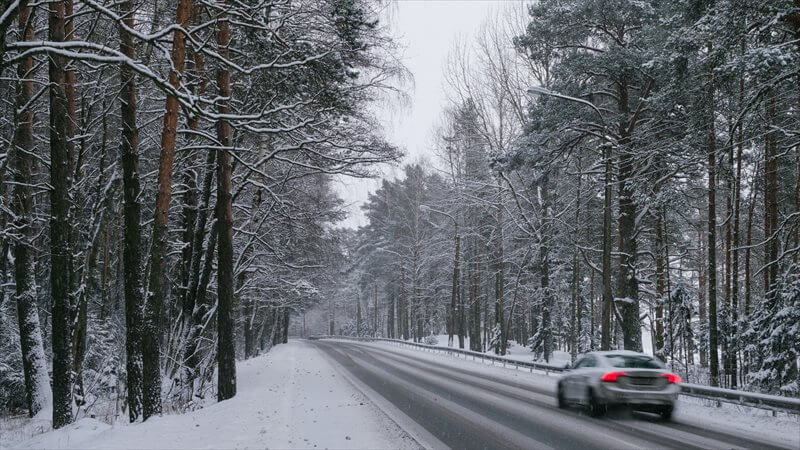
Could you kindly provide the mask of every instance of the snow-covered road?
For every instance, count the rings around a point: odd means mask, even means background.
[[[480,364],[386,345],[357,343],[342,341],[317,341],[316,345],[337,361],[342,368],[382,398],[378,401],[390,403],[404,414],[406,420],[422,427],[444,445],[455,448],[753,448],[796,448],[800,429],[790,423],[760,432],[728,426],[698,413],[697,408],[704,409],[706,414],[713,414],[716,409],[693,406],[678,409],[676,422],[664,423],[646,415],[631,416],[624,412],[613,413],[602,419],[591,419],[574,410],[559,410],[554,399],[555,378],[534,375],[484,366]]]
[[[302,341],[292,341],[288,344],[277,346],[267,354],[238,364],[238,394],[231,400],[214,404],[190,413],[151,418],[147,422],[131,425],[122,422],[112,426],[93,419],[84,419],[57,431],[45,433],[19,443],[3,442],[1,448],[109,448],[166,449],[275,448],[339,448],[380,449],[415,448],[420,446],[343,378],[318,349]]]

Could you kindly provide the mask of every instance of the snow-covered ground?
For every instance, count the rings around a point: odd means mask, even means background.
[[[238,392],[235,398],[190,413],[152,418],[145,422],[131,425],[121,421],[111,425],[92,419],[83,419],[60,430],[47,432],[20,442],[10,442],[12,431],[6,430],[7,435],[0,434],[0,448],[157,448],[161,449],[184,448],[202,449],[207,448],[346,448],[377,449],[418,448],[419,444],[411,438],[340,375],[323,355],[311,346],[301,341],[292,341],[276,347],[267,354],[238,364]]]
[[[771,411],[722,402],[718,408],[713,402],[691,397],[681,396],[676,408],[673,421],[752,438],[757,437],[767,442],[774,442],[800,449],[800,416],[778,412],[774,418]],[[384,342],[365,342],[360,344],[390,348],[397,352],[412,354],[417,358],[427,359],[465,369],[478,374],[485,374],[514,381],[521,381],[555,393],[556,382],[559,378],[558,374],[531,373],[526,370],[516,370],[511,364],[507,367],[471,359],[451,356],[443,353],[430,353],[406,346]],[[447,346],[447,335],[438,345]],[[526,361],[530,361],[532,356],[528,352]],[[524,351],[529,351],[523,347],[515,347]]]

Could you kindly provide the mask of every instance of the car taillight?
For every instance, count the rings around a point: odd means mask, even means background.
[[[669,383],[679,383],[682,381],[680,377],[676,374],[670,373],[663,373],[662,376],[666,377]]]
[[[602,375],[601,380],[601,381],[606,382],[616,382],[618,377],[627,375],[627,373],[622,371],[613,371],[611,372],[607,372]]]

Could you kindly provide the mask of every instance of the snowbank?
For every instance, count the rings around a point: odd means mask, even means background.
[[[347,448],[377,449],[416,448],[420,446],[345,380],[317,350],[305,343],[292,341],[288,344],[278,346],[266,355],[238,364],[238,392],[235,398],[190,413],[152,418],[143,423],[109,425],[93,419],[84,419],[62,429],[45,433],[22,442],[7,444],[12,448],[141,448],[175,449],[180,448],[206,449],[215,448]]]

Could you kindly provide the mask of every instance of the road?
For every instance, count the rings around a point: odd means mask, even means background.
[[[513,380],[487,370],[475,370],[464,364],[453,364],[448,361],[435,361],[426,356],[388,346],[335,341],[309,341],[340,366],[345,375],[380,397],[380,401],[401,412],[405,421],[409,420],[434,437],[432,446],[444,446],[461,449],[531,449],[558,448],[581,449],[665,448],[783,448],[726,431],[682,423],[659,421],[656,416],[615,411],[600,419],[589,418],[577,410],[562,410],[557,408],[551,383],[536,381],[537,376]]]

